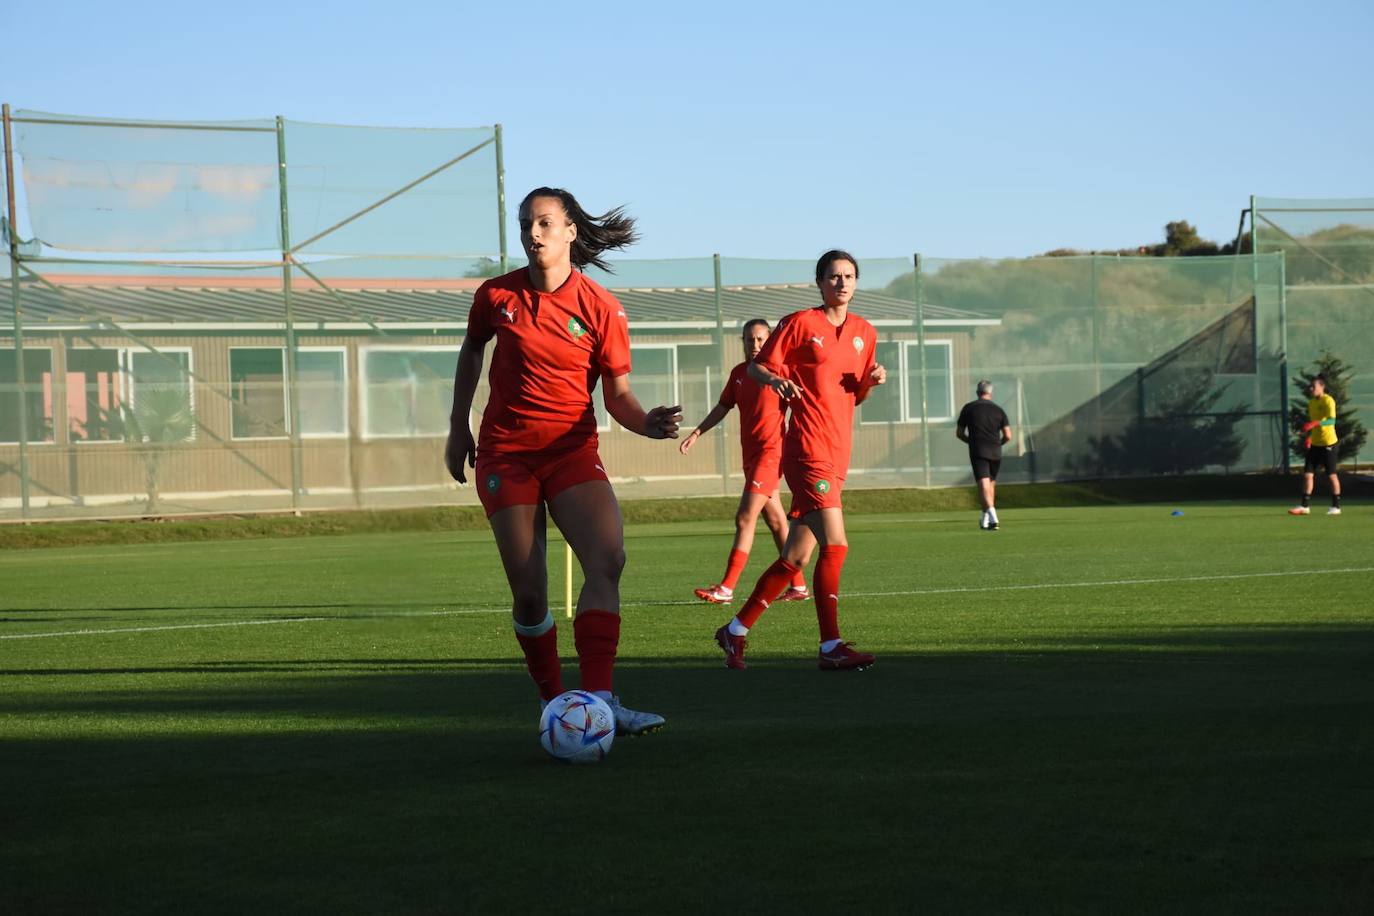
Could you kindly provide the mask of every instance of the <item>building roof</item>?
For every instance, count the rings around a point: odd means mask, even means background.
[[[48,277],[51,285],[29,278],[20,281],[23,322],[26,329],[98,329],[111,323],[135,328],[177,331],[278,329],[282,326],[284,299],[279,281],[262,278],[201,278],[80,277]],[[292,308],[297,327],[303,330],[364,330],[368,328],[463,329],[479,281],[331,281],[329,291],[298,277],[292,287]],[[612,290],[630,317],[631,327],[646,329],[704,329],[716,327],[716,290],[712,287],[691,288],[625,288]],[[811,283],[724,287],[719,302],[725,326],[738,327],[743,321],[760,317],[771,320],[818,304],[817,292]],[[912,326],[915,310],[913,302],[861,289],[852,301],[854,310],[878,326]],[[998,317],[926,303],[924,307],[927,326],[969,326],[1001,324]],[[8,306],[9,285],[1,295]]]

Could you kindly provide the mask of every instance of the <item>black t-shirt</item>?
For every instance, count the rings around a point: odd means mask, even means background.
[[[988,399],[979,399],[966,404],[962,409],[957,422],[958,427],[968,429],[970,457],[992,460],[1000,460],[1002,456],[1002,430],[1010,425],[1009,420],[1003,408]]]

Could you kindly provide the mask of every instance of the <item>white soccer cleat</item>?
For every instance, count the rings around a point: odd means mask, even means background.
[[[1329,516],[1337,516],[1341,515],[1341,509],[1338,507],[1332,507],[1327,510],[1326,514]]]
[[[980,530],[987,530],[990,524],[989,515],[985,510],[980,518],[979,527]]]
[[[1288,514],[1296,516],[1301,515],[1310,515],[1310,508],[1306,506],[1298,506],[1288,509]]]
[[[622,705],[618,696],[612,696],[607,702],[614,715],[617,735],[624,735],[633,736],[655,731],[665,725],[665,720],[663,716],[653,713],[638,711],[627,708]]]

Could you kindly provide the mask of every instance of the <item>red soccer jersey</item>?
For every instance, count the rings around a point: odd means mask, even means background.
[[[871,323],[850,311],[839,328],[830,323],[822,306],[786,315],[765,343],[756,360],[761,366],[802,386],[802,394],[786,403],[791,413],[784,444],[784,458],[829,462],[838,469],[847,470],[851,451],[853,416],[856,404],[869,386],[868,377],[875,364],[876,332]]]
[[[620,376],[631,370],[627,316],[615,298],[605,289],[576,270],[559,289],[549,294],[533,289],[525,267],[485,282],[477,291],[469,314],[467,334],[477,345],[497,338],[489,373],[490,397],[484,412],[478,440],[480,449],[501,453],[561,450],[596,441],[596,420],[591,396],[601,375]]]
[[[769,448],[776,448],[781,445],[784,428],[784,416],[780,399],[773,391],[759,384],[747,374],[748,362],[743,362],[734,367],[719,398],[720,405],[728,410],[737,406],[740,413],[741,446],[744,466],[748,467],[757,456]]]

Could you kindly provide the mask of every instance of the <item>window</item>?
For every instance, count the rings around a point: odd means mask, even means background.
[[[283,438],[287,435],[283,348],[231,348],[229,356],[232,419],[231,428],[232,438]]]
[[[234,438],[285,438],[291,429],[285,381],[285,348],[231,348],[230,355],[232,434]],[[297,353],[297,396],[302,436],[308,438],[347,435],[347,388],[344,351],[339,348],[298,348]]]
[[[954,416],[952,373],[952,344],[948,341],[927,341],[925,346],[927,390],[926,395],[926,408],[928,420],[932,422],[953,420]],[[921,376],[917,342],[904,342],[906,369],[904,387],[908,393],[907,422],[919,422],[921,418]]]
[[[364,350],[362,365],[364,388],[362,411],[364,436],[371,437],[444,436],[448,431],[458,350],[454,348],[374,349]]]
[[[921,418],[921,371],[918,341],[887,341],[878,343],[876,358],[888,371],[888,383],[873,390],[860,408],[861,423],[881,423],[894,422],[919,423]],[[929,385],[926,407],[929,422],[943,422],[954,418],[952,372],[952,344],[949,340],[926,341],[926,375]]]
[[[876,362],[884,366],[888,373],[888,383],[871,389],[868,396],[860,407],[860,418],[862,423],[897,422],[904,417],[902,386],[899,381],[901,377],[902,346],[900,342],[884,341],[877,344],[875,355]]]
[[[26,420],[26,440],[31,443],[54,442],[52,351],[47,348],[27,348],[23,350],[25,391],[23,402],[23,415]],[[0,350],[0,443],[19,443],[21,406],[18,382],[17,356],[12,343],[8,349]]]
[[[632,366],[631,387],[639,401],[646,411],[658,406],[673,406],[680,403],[677,399],[677,346],[672,344],[650,344],[631,347]],[[611,426],[611,421],[604,405],[604,390],[593,398],[598,430],[607,431]]]
[[[140,349],[72,349],[67,352],[67,392],[68,436],[72,442],[126,441],[125,410],[142,412],[141,423],[157,425],[163,436],[175,428],[177,438],[194,438],[194,390],[191,378],[191,352],[187,349],[160,349],[156,352]],[[175,427],[163,428],[164,420],[175,420]]]

